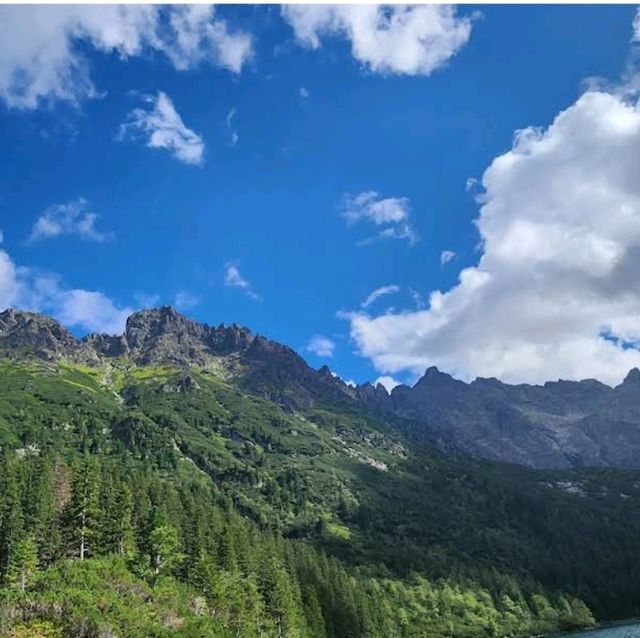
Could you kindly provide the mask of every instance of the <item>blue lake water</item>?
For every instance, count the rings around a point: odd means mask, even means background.
[[[559,634],[558,637],[563,636],[567,638],[640,638],[640,623],[618,625],[604,628],[578,632],[573,632],[566,634]]]

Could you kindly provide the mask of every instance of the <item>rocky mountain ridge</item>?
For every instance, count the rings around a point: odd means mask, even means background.
[[[129,317],[122,335],[91,334],[79,340],[48,316],[9,309],[0,314],[0,356],[12,358],[35,358],[46,361],[68,360],[93,366],[110,361],[124,361],[143,366],[203,366],[223,362],[232,368],[239,386],[293,411],[321,403],[357,404],[389,416],[414,438],[484,458],[542,468],[560,468],[590,466],[640,468],[640,370],[631,370],[622,384],[612,388],[596,380],[547,382],[543,385],[508,385],[496,379],[479,378],[468,384],[431,366],[414,386],[399,385],[389,393],[384,387],[367,383],[353,388],[334,376],[326,365],[315,371],[294,350],[236,325],[215,327],[188,319],[170,307],[138,311]]]
[[[355,398],[353,390],[331,374],[327,367],[315,371],[291,348],[254,334],[247,328],[236,325],[215,327],[189,319],[167,305],[162,308],[141,310],[129,316],[122,335],[90,334],[79,340],[53,319],[38,313],[9,309],[0,313],[0,356],[11,358],[33,358],[51,362],[65,360],[94,366],[106,361],[120,359],[140,366],[203,366],[222,361],[231,362],[238,375],[239,383],[247,389],[291,409],[310,406],[321,397],[350,400]]]
[[[384,388],[360,387],[357,394],[379,410],[410,420],[414,425],[413,434],[438,443],[443,447],[454,448],[483,458],[537,467],[565,468],[587,466],[640,467],[640,370],[632,369],[621,384],[613,388],[593,379],[578,381],[559,380],[539,385],[508,385],[494,378],[479,378],[467,384],[433,367],[412,387],[399,385],[388,394]]]

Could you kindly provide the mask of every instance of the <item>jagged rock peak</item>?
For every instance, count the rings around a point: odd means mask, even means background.
[[[157,309],[148,309],[134,313],[127,319],[124,337],[128,351],[132,357],[142,363],[160,362],[174,364],[205,364],[211,357],[246,351],[254,340],[251,330],[236,325],[212,327],[204,323],[200,323],[184,316],[171,307],[164,306]]]
[[[4,355],[15,356],[32,356],[46,360],[53,360],[65,357],[77,359],[92,359],[92,351],[76,339],[72,334],[53,319],[45,315],[33,312],[12,309],[8,309],[0,313],[0,350]]]
[[[148,309],[135,312],[127,318],[124,335],[129,346],[133,350],[142,348],[151,340],[156,340],[167,336],[176,337],[189,335],[195,337],[203,337],[207,331],[208,327],[185,317],[168,305],[157,309]]]
[[[637,367],[633,367],[628,373],[623,381],[623,384],[640,384],[640,371]]]
[[[102,357],[130,356],[137,364],[152,364],[205,365],[212,357],[247,351],[254,339],[250,330],[235,325],[212,327],[183,316],[170,306],[160,308],[142,310],[129,315],[123,335],[91,334],[79,340],[52,318],[41,314],[10,309],[0,313],[0,352],[8,356],[32,356],[46,360],[69,358],[95,363]]]
[[[59,338],[76,341],[74,337],[64,328],[60,324],[50,317],[46,315],[34,312],[9,308],[0,313],[0,329],[3,334],[17,330],[26,330],[30,332],[37,332],[45,330],[50,332]]]
[[[450,374],[442,372],[435,366],[432,366],[427,369],[422,377],[418,381],[412,389],[417,389],[434,386],[463,385],[467,385],[462,381],[456,379]]]

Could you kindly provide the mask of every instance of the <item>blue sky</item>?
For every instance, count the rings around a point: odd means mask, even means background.
[[[542,205],[533,199],[549,180],[537,176],[531,201],[522,202],[504,194],[510,175],[485,176],[494,159],[511,152],[529,158],[521,173],[535,177],[549,154],[534,158],[543,139],[514,144],[515,131],[539,126],[550,143],[566,129],[550,128],[558,114],[569,108],[570,126],[584,113],[600,120],[619,104],[637,114],[635,88],[624,92],[584,81],[595,76],[628,88],[634,6],[463,6],[451,15],[405,16],[408,24],[436,23],[451,36],[430,42],[431,49],[393,53],[382,38],[369,43],[363,29],[382,29],[349,14],[318,17],[267,6],[223,6],[203,18],[185,35],[204,39],[197,50],[172,42],[185,32],[167,30],[160,45],[147,34],[132,42],[130,32],[149,28],[132,16],[101,16],[128,34],[113,45],[89,15],[59,17],[59,25],[34,29],[32,50],[6,36],[39,21],[38,7],[14,7],[0,14],[0,122],[0,224],[4,265],[0,264],[0,303],[52,312],[79,334],[96,329],[116,330],[128,311],[147,305],[171,304],[209,324],[237,322],[297,349],[314,367],[326,363],[344,378],[359,381],[385,376],[409,382],[432,362],[463,377],[498,376],[507,380],[537,382],[546,378],[597,376],[613,384],[637,359],[636,305],[626,299],[585,291],[574,311],[594,320],[568,327],[586,340],[566,347],[567,317],[551,327],[514,316],[515,327],[481,323],[498,306],[510,314],[504,298],[516,271],[531,298],[566,299],[552,284],[571,272],[573,291],[600,274],[564,264],[568,253],[584,250],[563,230],[562,245],[537,268],[540,249],[525,263],[490,252],[492,212],[511,205],[509,221]],[[606,268],[614,238],[604,237],[597,218],[559,207],[553,228],[563,220],[593,237],[593,254]],[[471,277],[484,276],[480,259],[502,293],[484,292],[471,309],[460,314],[462,290],[458,277],[466,267]],[[590,139],[587,125],[583,148],[559,156],[561,172],[591,174],[578,161],[613,138]],[[605,184],[622,214],[640,201],[626,186],[624,204],[614,178]],[[428,301],[432,291],[452,291],[445,317]],[[569,178],[559,202],[582,197]],[[409,32],[399,30],[391,49],[411,45]],[[166,26],[170,17],[166,9],[145,17]],[[559,141],[566,150],[581,141],[582,131]],[[632,127],[626,149],[639,149],[636,129]],[[637,254],[632,243],[621,246],[615,256]],[[44,55],[45,64],[33,76],[34,55]],[[487,223],[485,235],[474,222],[481,214]],[[593,103],[579,102],[584,93],[595,96]],[[384,292],[362,307],[372,291]],[[515,334],[505,342],[500,336],[512,328]]]

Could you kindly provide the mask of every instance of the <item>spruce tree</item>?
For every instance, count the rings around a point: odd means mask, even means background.
[[[173,567],[180,563],[183,557],[180,551],[180,544],[176,530],[174,527],[166,523],[158,523],[151,532],[149,539],[150,556],[151,566],[156,577],[162,574],[169,573]]]
[[[27,535],[14,543],[10,551],[8,565],[5,580],[8,585],[21,591],[24,592],[32,581],[37,571],[38,565],[38,556],[36,544],[33,535]]]
[[[92,546],[98,534],[99,522],[98,496],[99,492],[99,479],[95,460],[85,457],[74,469],[72,476],[71,491],[71,497],[66,509],[66,539],[72,555],[83,560],[98,549]]]

